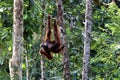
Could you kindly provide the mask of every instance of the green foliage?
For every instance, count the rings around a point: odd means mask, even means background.
[[[119,64],[120,58],[120,42],[119,44],[120,38],[120,9],[115,6],[117,5],[111,4],[110,4],[109,8],[94,6],[93,4],[93,21],[91,46],[90,73],[90,79],[95,80],[119,80],[120,78],[120,69],[119,71],[120,62]],[[30,76],[31,80],[40,79],[41,75],[40,66],[40,62],[39,47],[41,42],[42,30],[41,31],[43,24],[42,20],[43,16],[43,13],[45,13],[45,21],[48,14],[50,14],[54,17],[56,17],[56,6],[54,0],[46,0],[46,10],[42,9],[43,1],[44,0],[25,0],[24,5],[24,45],[23,62],[22,66],[23,72],[23,79],[26,80],[26,68],[25,56],[28,56],[28,60]],[[66,29],[68,44],[68,51],[69,55],[70,63],[71,78],[74,80],[80,80],[81,78],[82,64],[83,44],[84,38],[83,39],[84,34],[84,30],[85,2],[84,0],[66,0],[63,2],[64,6],[64,21]],[[13,12],[12,13],[13,7],[13,0],[2,0],[0,3],[0,70],[0,80],[9,80],[9,73],[8,62],[11,57],[12,53],[12,32],[13,16],[12,18]],[[45,77],[52,80],[62,80],[63,78],[62,74],[63,74],[62,54],[54,54],[54,59],[51,61],[45,59]]]
[[[90,74],[91,78],[95,79],[96,80],[105,80],[103,79],[109,80],[120,79],[118,74],[119,72],[119,61],[117,61],[119,58],[119,52],[117,56],[116,51],[117,50],[119,50],[119,31],[120,27],[119,29],[120,24],[119,21],[120,16],[119,12],[120,13],[118,8],[113,4],[111,4],[108,9],[101,7],[101,9],[97,10],[96,9],[93,17],[95,18],[93,18],[95,22],[94,22],[92,34],[92,42],[91,49],[96,51],[97,53],[94,58],[93,56],[90,61],[91,67],[91,71],[92,73]],[[92,52],[91,53],[92,55]]]
[[[111,31],[113,35],[115,34],[119,34],[120,32],[120,26],[119,28],[120,24],[120,9],[118,9],[116,5],[112,5],[110,6],[108,12],[109,10],[108,16],[110,17],[112,15],[114,15],[114,17],[111,17],[111,21],[112,22],[107,23],[106,25]]]

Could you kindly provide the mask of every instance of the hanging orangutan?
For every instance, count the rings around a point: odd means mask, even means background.
[[[55,40],[51,40],[51,32],[52,34],[51,29],[52,24],[51,20],[52,22],[51,17],[49,14],[48,19],[48,23],[47,24],[45,38],[41,44],[41,48],[40,53],[44,55],[49,59],[50,59],[54,58],[52,57],[52,53],[58,53],[62,51],[64,47],[61,43],[60,38],[60,33],[57,26],[57,22],[55,18],[54,23],[54,36]]]

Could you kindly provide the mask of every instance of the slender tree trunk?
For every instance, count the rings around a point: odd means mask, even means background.
[[[41,55],[41,80],[45,80],[45,72],[44,61],[44,57],[45,56]]]
[[[29,80],[29,68],[28,65],[29,67],[28,63],[28,59],[27,54],[25,58],[26,62],[26,80]]]
[[[86,0],[86,7],[85,20],[85,28],[84,41],[84,48],[83,61],[83,65],[82,76],[82,80],[89,80],[89,75],[88,77],[89,70],[89,66],[90,52],[90,48],[91,34],[92,20],[92,0]]]
[[[41,80],[45,80],[45,72],[44,59],[44,55],[41,55]],[[45,27],[45,13],[43,11],[42,16],[42,24],[43,22],[41,30],[42,37],[41,35],[41,42],[43,40],[43,36],[44,34],[43,30]],[[46,1],[47,0],[43,0],[42,4],[43,3],[42,7],[43,9],[44,10],[45,10],[46,4],[45,5]]]
[[[63,55],[63,70],[64,80],[70,80],[70,74],[69,61],[68,49],[67,44],[66,33],[66,29],[63,22],[63,11],[64,13],[63,1],[61,0],[56,0],[57,8],[57,18],[60,28],[61,36],[60,34],[61,40],[63,45],[64,43],[65,48],[64,46]]]
[[[23,0],[14,0],[14,12],[13,10],[14,15],[13,16],[14,20],[13,24],[14,22],[13,27],[13,54],[11,59],[10,60],[9,64],[10,74],[11,80],[22,80],[22,67],[21,69],[22,64],[22,60],[23,46]]]

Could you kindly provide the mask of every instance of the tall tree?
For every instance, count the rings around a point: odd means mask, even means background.
[[[14,7],[13,14],[14,12],[13,19],[14,17],[13,24],[13,54],[11,59],[10,60],[9,64],[10,74],[11,80],[22,80],[22,60],[23,46],[23,0],[14,0]]]
[[[31,79],[29,77],[29,67],[28,60],[28,56],[26,54],[25,58],[26,64],[26,80],[27,80]]]
[[[57,8],[57,17],[58,23],[60,27],[61,37],[60,35],[61,39],[63,45],[64,43],[65,48],[64,46],[63,53],[63,66],[64,72],[63,70],[64,80],[70,80],[70,73],[69,64],[69,60],[68,49],[67,44],[66,33],[66,29],[63,22],[63,15],[64,11],[63,2],[62,0],[56,0]]]
[[[45,72],[44,59],[44,55],[39,54],[41,55],[41,80],[45,80]],[[43,30],[45,27],[45,13],[43,11],[42,16],[42,23],[43,23],[41,28],[41,32],[42,36],[41,37],[41,42],[43,39],[44,31]],[[43,6],[42,4],[42,9],[45,10],[46,6],[46,0],[43,0],[42,2]]]
[[[82,80],[89,80],[88,74],[89,72],[89,66],[90,52],[90,48],[91,34],[92,20],[92,0],[86,0],[86,7],[85,20],[85,27],[84,40],[84,48],[83,61],[83,65],[82,76]]]

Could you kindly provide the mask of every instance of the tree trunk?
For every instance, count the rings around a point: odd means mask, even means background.
[[[45,80],[45,72],[44,61],[44,57],[45,56],[41,55],[41,80]]]
[[[13,29],[13,54],[11,59],[10,60],[9,64],[10,74],[11,80],[22,80],[22,60],[23,46],[23,0],[14,0],[14,12],[13,10],[14,15],[13,16],[14,20],[13,24],[14,22]]]
[[[63,11],[64,13],[63,1],[61,0],[56,0],[57,8],[57,17],[58,23],[60,27],[60,31],[61,33],[60,37],[61,37],[62,44],[64,44],[65,48],[64,46],[63,53],[63,70],[64,80],[70,80],[70,72],[69,65],[69,61],[68,57],[69,59],[68,52],[67,42],[66,35],[66,29],[63,22]]]
[[[41,80],[45,80],[45,72],[44,59],[44,55],[39,54],[41,55]],[[42,37],[41,35],[41,42],[43,40],[44,30],[43,30],[45,27],[45,13],[43,11],[42,16],[42,24],[43,22],[41,30]],[[42,4],[43,3],[42,7],[44,11],[45,10],[46,4],[46,0],[43,0]]]
[[[25,58],[26,62],[26,80],[29,80],[29,70],[28,59],[27,54]]]
[[[83,61],[83,65],[82,76],[82,80],[89,80],[88,74],[89,72],[89,66],[90,52],[90,48],[91,34],[92,20],[92,0],[86,0],[86,7],[85,20],[85,28],[84,41],[84,48]]]

